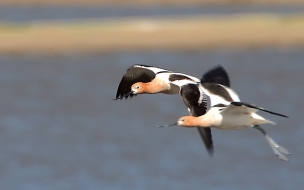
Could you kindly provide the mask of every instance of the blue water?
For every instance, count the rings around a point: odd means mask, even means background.
[[[26,22],[32,22],[38,20],[74,19],[85,19],[98,18],[121,17],[138,16],[136,17],[147,16],[171,16],[176,15],[183,16],[201,14],[206,16],[211,15],[227,15],[231,14],[254,13],[272,13],[289,15],[288,14],[304,14],[304,6],[301,5],[297,6],[266,6],[268,7],[253,5],[248,6],[178,6],[174,7],[164,6],[143,7],[139,6],[116,7],[110,6],[70,6],[66,7],[58,6],[20,6],[22,7],[14,6],[0,6],[0,21],[21,23]]]
[[[29,190],[45,190],[62,189],[66,190],[99,189],[181,189],[245,189],[249,190],[264,189],[274,190],[281,189],[301,189],[304,184],[304,156],[302,143],[304,132],[302,121],[304,110],[303,96],[304,92],[304,56],[302,47],[293,49],[263,49],[198,51],[117,53],[99,55],[95,54],[72,54],[59,56],[37,55],[0,55],[0,82],[0,189]],[[232,86],[243,100],[289,116],[289,119],[261,113],[265,117],[276,122],[277,126],[265,125],[266,130],[272,138],[291,152],[290,161],[286,162],[280,160],[274,155],[262,134],[254,129],[231,131],[213,130],[213,138],[215,145],[215,153],[213,157],[209,157],[196,130],[179,127],[157,129],[154,125],[171,123],[181,116],[188,113],[179,95],[141,95],[126,101],[113,101],[118,83],[126,69],[136,63],[160,66],[171,70],[183,72],[199,77],[207,70],[219,64],[223,65],[230,75]]]

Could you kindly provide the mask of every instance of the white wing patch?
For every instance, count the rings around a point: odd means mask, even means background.
[[[171,83],[176,85],[180,87],[185,85],[192,84],[198,84],[196,82],[184,79],[183,80],[179,80],[173,81]]]
[[[211,106],[217,105],[220,104],[228,105],[231,103],[222,97],[217,95],[211,94],[209,95],[210,99],[210,102]]]
[[[202,88],[203,92],[210,98],[210,105],[211,107],[215,105],[220,104],[228,105],[231,103],[225,99],[221,96],[211,93],[206,89],[204,88]]]
[[[223,86],[227,91],[235,103],[236,102],[240,102],[240,100],[236,92],[230,88]]]
[[[202,88],[204,92],[208,97],[209,95],[210,100],[210,104],[212,104],[209,106],[213,106],[219,104],[229,105],[230,103],[230,101],[228,101],[223,97],[217,94],[211,93],[208,89],[204,88]],[[230,96],[233,101],[236,102],[240,102],[240,100],[236,92],[232,90],[232,89],[222,85],[219,86],[221,86],[225,89]]]
[[[180,75],[185,76],[198,83],[200,83],[200,79],[197,78],[192,76],[181,73],[173,73],[171,74],[176,74]]]

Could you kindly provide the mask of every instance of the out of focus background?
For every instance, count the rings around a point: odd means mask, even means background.
[[[153,189],[255,189],[301,189],[304,184],[304,149],[302,143],[304,135],[303,121],[304,105],[303,97],[304,89],[304,0],[246,0],[242,1],[228,0],[140,0],[136,1],[106,0],[51,0],[0,0],[0,190],[63,190],[128,189],[132,190]],[[230,76],[232,86],[239,94],[242,100],[255,104],[276,112],[288,115],[288,119],[261,113],[265,117],[276,122],[277,126],[267,125],[263,126],[273,139],[292,153],[289,163],[279,160],[273,153],[264,137],[259,131],[252,129],[233,131],[212,130],[215,149],[214,157],[209,157],[196,130],[177,127],[159,129],[152,126],[172,123],[179,117],[188,113],[179,95],[141,95],[125,101],[114,101],[117,87],[124,72],[133,64],[153,65],[199,77],[211,68],[220,64],[225,67]]]

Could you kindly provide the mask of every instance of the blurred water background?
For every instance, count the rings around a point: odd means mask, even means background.
[[[0,119],[0,189],[17,190],[90,189],[139,189],[270,189],[301,189],[304,184],[304,155],[302,143],[304,132],[302,121],[304,109],[304,102],[302,98],[304,91],[304,47],[238,48],[183,50],[165,51],[161,50],[129,52],[87,53],[78,52],[54,55],[36,53],[26,54],[0,54],[0,94],[1,100]],[[188,113],[179,95],[141,95],[126,101],[114,101],[117,87],[125,70],[133,64],[144,64],[157,66],[199,77],[210,68],[220,64],[225,67],[230,76],[232,86],[239,94],[242,100],[255,104],[276,112],[288,115],[289,119],[282,118],[264,113],[260,114],[276,122],[276,126],[267,125],[263,126],[272,138],[291,152],[290,162],[280,161],[273,153],[264,137],[259,131],[252,129],[233,131],[212,130],[215,152],[214,157],[209,157],[196,130],[177,127],[159,129],[152,126],[171,123],[179,117]],[[151,9],[145,8],[88,8],[74,7],[70,8],[50,7],[15,7],[5,6],[0,8],[0,20],[10,22],[28,22],[47,19],[75,19],[102,17],[144,16],[199,14],[228,14],[254,12],[272,12],[283,14],[302,12],[303,8],[278,6],[274,8],[257,6],[232,7],[175,7],[165,8],[155,7]]]
[[[303,13],[304,5],[294,5],[290,6],[276,5],[269,6],[253,5],[225,6],[224,5],[214,6],[193,5],[187,6],[151,6],[147,7],[143,6],[130,6],[126,7],[120,6],[56,6],[11,6],[5,5],[0,7],[0,14],[1,20],[13,22],[28,22],[40,20],[59,19],[74,19],[111,18],[150,16],[173,16],[180,15],[178,16],[197,15],[226,15],[248,13],[246,14],[259,13],[269,13],[288,14]]]

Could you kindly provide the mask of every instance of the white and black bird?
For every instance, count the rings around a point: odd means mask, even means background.
[[[238,96],[233,90],[226,86],[218,84],[202,83],[204,91],[211,99],[211,107],[206,114],[199,116],[186,116],[180,117],[176,123],[168,125],[158,126],[159,127],[165,127],[177,125],[187,127],[216,128],[226,130],[236,130],[248,128],[252,127],[261,131],[264,135],[274,153],[282,160],[288,161],[288,158],[285,156],[290,154],[287,149],[279,145],[271,138],[269,136],[264,129],[258,125],[269,123],[274,125],[275,123],[264,118],[256,113],[258,110],[262,111],[279,116],[283,117],[287,117],[285,115],[266,110],[260,107],[240,101]],[[201,80],[204,82],[204,79]]]
[[[131,97],[135,95],[142,94],[154,94],[158,93],[171,94],[180,94],[185,104],[188,108],[190,115],[195,116],[200,116],[205,114],[207,109],[207,105],[206,98],[204,91],[209,92],[208,90],[204,90],[202,84],[200,83],[200,79],[186,74],[170,71],[165,69],[152,66],[142,65],[132,65],[127,71],[122,78],[118,87],[115,101],[116,100]],[[223,68],[219,66],[211,70],[204,75],[204,84],[211,83],[218,83],[229,86],[229,79],[227,74]],[[213,145],[211,132],[211,128],[197,128],[208,151],[211,156],[213,153]]]

